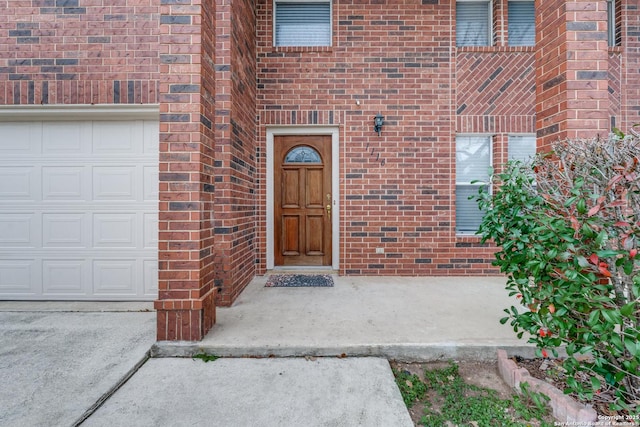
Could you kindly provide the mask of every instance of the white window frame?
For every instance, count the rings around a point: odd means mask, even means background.
[[[508,46],[514,46],[512,47],[521,46],[534,46],[535,44],[535,4],[533,0],[507,0],[507,26],[508,42]],[[534,14],[533,18],[534,38],[533,44],[512,44],[512,39],[510,35],[511,27],[511,23],[509,19],[509,14],[510,10],[509,7],[509,3],[515,3],[518,2],[523,2],[530,3],[534,4]]]
[[[274,47],[329,47],[333,45],[333,0],[273,0],[272,7],[272,34],[272,43]],[[329,3],[329,44],[323,45],[310,44],[282,45],[278,45],[276,42],[276,35],[277,31],[276,27],[277,23],[276,17],[277,13],[277,5],[284,3]]]
[[[489,168],[493,166],[493,151],[494,141],[493,134],[479,133],[477,134],[457,134],[455,137],[456,171],[456,179],[455,184],[456,192],[456,196],[454,201],[455,205],[455,231],[457,236],[472,236],[476,234],[477,230],[459,230],[458,215],[459,210],[458,201],[459,194],[458,187],[463,186],[468,187],[473,186],[478,188],[484,184],[478,183],[473,183],[470,181],[460,181],[459,178],[458,163],[457,159],[458,155],[458,138],[486,138],[488,144],[489,158],[487,166],[486,164],[487,171],[487,175],[486,177],[487,181],[484,185],[489,186],[489,191],[493,191],[489,182]]]
[[[487,44],[479,45],[458,45],[458,39],[459,29],[457,11],[456,14],[456,47],[465,47],[488,46],[494,46],[494,32],[493,9],[493,4],[492,0],[456,0],[456,11],[458,3],[486,3],[488,8],[487,25]]]

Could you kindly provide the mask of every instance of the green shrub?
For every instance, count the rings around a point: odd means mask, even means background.
[[[568,390],[585,399],[592,399],[594,395],[609,402],[613,408],[640,414],[640,304],[640,267],[637,247],[640,236],[640,139],[619,134],[606,139],[561,141],[554,145],[550,153],[540,154],[529,163],[511,162],[492,176],[493,193],[483,186],[476,201],[486,213],[478,232],[484,241],[492,240],[500,247],[493,262],[507,275],[507,290],[518,298],[521,306],[508,309],[502,323],[510,322],[519,338],[528,332],[528,342],[535,343],[541,356],[558,355],[557,348],[564,347],[568,355],[563,366],[568,370]],[[579,372],[589,380],[579,382],[574,375]]]

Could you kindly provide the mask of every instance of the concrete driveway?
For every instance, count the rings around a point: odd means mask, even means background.
[[[100,306],[88,304],[50,304],[1,302],[0,307],[0,376],[3,385],[0,390],[0,426],[71,426],[81,419],[84,413],[89,409],[147,358],[148,350],[155,341],[156,312],[116,311],[103,312],[85,311]],[[117,307],[117,304],[103,304],[99,310]],[[62,310],[85,310],[80,312]]]

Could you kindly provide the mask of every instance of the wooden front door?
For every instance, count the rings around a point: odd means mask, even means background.
[[[332,206],[331,181],[331,135],[311,136],[274,136],[274,249],[276,266],[330,266],[332,262],[331,212]]]

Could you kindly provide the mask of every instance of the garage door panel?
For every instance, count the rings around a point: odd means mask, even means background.
[[[149,121],[145,121],[143,124],[143,153],[148,155],[157,156],[159,150],[158,145],[159,145],[158,130],[158,124],[154,122]]]
[[[143,201],[157,201],[159,197],[159,173],[157,167],[147,166],[143,168]]]
[[[21,122],[8,122],[3,124],[2,129],[2,133],[0,139],[0,159],[4,156],[14,155],[32,156],[41,153],[41,145],[42,127],[41,123]]]
[[[98,213],[93,215],[93,247],[98,248],[136,248],[136,213]]]
[[[85,141],[90,141],[91,135],[91,122],[44,122],[42,126],[42,154],[46,157],[62,157],[66,158],[73,157],[85,156],[90,153],[90,147]]]
[[[88,269],[86,260],[82,259],[77,259],[59,260],[55,259],[49,260],[45,259],[42,263],[43,281],[43,294],[58,295],[63,294],[79,296],[87,293],[84,287],[86,283],[89,283]]]
[[[124,154],[128,154],[132,155],[142,153],[142,148],[144,141],[142,122],[94,122],[93,131],[93,153],[100,155],[115,155],[120,156]]]
[[[55,300],[151,300],[157,298],[158,192],[158,122],[154,120],[100,121],[0,122],[0,299]]]
[[[154,297],[158,295],[158,263],[156,259],[143,259],[143,272],[144,294],[151,297]]]
[[[0,200],[34,200],[37,193],[37,185],[36,168],[28,166],[15,166],[11,167],[0,167]]]
[[[39,246],[39,240],[37,236],[38,231],[38,222],[37,215],[33,212],[15,212],[17,213],[0,214],[0,248],[31,248]]]
[[[25,294],[23,295],[37,294],[38,288],[40,281],[38,276],[37,263],[35,259],[14,259],[10,260],[0,260],[0,293],[5,294]]]
[[[93,265],[93,293],[97,295],[135,295],[136,273],[136,260],[122,259],[120,260],[94,260]]]
[[[136,166],[124,167],[109,166],[107,167],[98,166],[93,168],[92,174],[93,176],[93,200],[136,200],[135,187],[136,182],[140,183],[140,180],[136,180]]]
[[[44,166],[42,169],[42,196],[43,200],[89,200],[85,184],[87,183],[86,168],[77,166]]]
[[[58,213],[43,213],[42,216],[42,239],[44,248],[86,248],[90,246],[88,238],[86,219],[87,215],[82,213],[68,212],[62,212]]]
[[[146,249],[154,249],[158,247],[158,221],[159,217],[157,213],[143,213],[144,232],[143,247]]]

